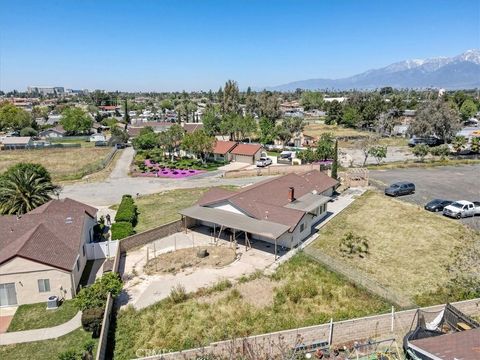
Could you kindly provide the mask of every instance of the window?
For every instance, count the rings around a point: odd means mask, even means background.
[[[78,258],[76,262],[77,271],[79,271],[80,267],[80,263]]]
[[[50,286],[49,279],[40,279],[39,278],[38,283],[39,292],[43,293],[44,292],[49,292],[50,290]]]
[[[303,232],[305,228],[305,225],[302,223],[300,226],[300,232]]]
[[[85,243],[82,247],[83,255],[85,258]]]

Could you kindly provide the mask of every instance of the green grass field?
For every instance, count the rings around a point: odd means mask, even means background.
[[[78,329],[57,339],[56,339],[16,344],[12,345],[0,346],[0,359],[5,360],[16,360],[25,359],[46,360],[57,359],[60,354],[65,351],[71,349],[81,352],[84,348],[84,344],[91,338],[91,334],[86,332],[82,329]],[[98,344],[98,340],[94,341]]]
[[[77,314],[78,310],[73,305],[71,299],[63,302],[59,308],[54,310],[46,310],[46,303],[27,304],[19,306],[8,328],[8,332],[36,329],[56,326],[64,323],[70,320]]]
[[[445,284],[450,277],[445,267],[453,262],[451,255],[456,247],[480,234],[455,221],[426,211],[418,206],[385,196],[376,192],[369,191],[358,199],[344,211],[333,219],[320,230],[318,237],[311,246],[360,270],[381,284],[412,299],[434,291]],[[349,232],[366,237],[369,243],[369,254],[363,258],[356,256],[350,258],[342,256],[340,250],[340,240]]]
[[[138,311],[130,307],[120,312],[117,321],[116,336],[115,359],[122,360],[134,357],[136,349],[165,349],[178,350],[205,345],[214,341],[299,327],[325,323],[331,319],[338,320],[384,312],[391,308],[387,302],[355,286],[336,274],[329,271],[300,253],[281,266],[273,276],[268,277],[257,274],[249,278],[245,278],[237,284],[232,286],[227,282],[208,290],[202,290],[190,295],[183,301],[164,300],[147,308]]]

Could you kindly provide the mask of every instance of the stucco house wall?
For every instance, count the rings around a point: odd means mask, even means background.
[[[50,266],[19,257],[16,257],[0,266],[0,283],[5,284],[14,282],[17,300],[17,304],[29,304],[33,303],[46,302],[49,296],[55,295],[60,298],[71,299],[75,294],[75,288],[73,287],[72,278],[70,273]],[[50,292],[39,292],[38,279],[49,279],[50,287]]]

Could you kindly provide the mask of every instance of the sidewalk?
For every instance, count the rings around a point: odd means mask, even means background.
[[[57,338],[67,334],[75,330],[81,326],[81,312],[78,312],[74,318],[63,324],[54,327],[31,330],[29,330],[0,334],[0,346],[14,344],[18,343],[22,343],[45,340]]]

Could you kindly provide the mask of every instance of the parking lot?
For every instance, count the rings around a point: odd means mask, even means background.
[[[415,168],[383,170],[370,171],[370,177],[373,181],[372,184],[383,190],[386,185],[400,181],[410,181],[414,183],[416,187],[415,194],[398,197],[399,199],[407,201],[423,206],[432,199],[439,198],[449,200],[459,200],[480,201],[480,165],[473,165],[471,166],[452,166],[425,168]],[[472,227],[480,230],[480,217],[460,219],[462,222]]]

